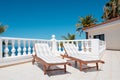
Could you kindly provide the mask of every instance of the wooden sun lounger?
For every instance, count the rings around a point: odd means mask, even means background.
[[[43,66],[44,74],[48,73],[46,72],[49,71],[47,72],[51,71],[60,70],[64,70],[65,74],[66,72],[66,66],[67,62],[59,63],[48,63],[43,60],[35,55],[33,55],[32,64],[34,64],[34,62],[40,62]],[[64,65],[64,68],[62,69],[54,69],[50,70],[50,68],[49,70],[50,66],[56,66],[57,65]]]
[[[70,56],[66,55],[60,55],[64,58],[62,59],[67,58],[71,60],[74,60],[75,62],[75,66],[77,66],[77,62],[78,62],[80,67],[80,71],[82,71],[84,69],[92,68],[96,67],[97,70],[99,70],[99,66],[98,63],[104,63],[104,61],[100,60],[95,60],[87,61],[81,60],[81,59]],[[96,66],[84,68],[82,68],[82,65],[85,64],[86,65],[91,63],[95,63],[96,65]]]
[[[36,47],[35,47],[35,52],[36,54],[35,55],[33,55],[32,64],[34,64],[34,62],[40,62],[42,65],[43,66],[44,74],[46,74],[47,72],[49,72],[49,71],[55,71],[55,70],[64,70],[65,73],[66,73],[66,64],[68,64],[68,62],[67,61],[64,61],[62,62],[63,59],[60,58],[59,57],[56,57],[56,58],[59,58],[61,60],[61,62],[58,62],[56,61],[56,63],[50,63],[37,56],[37,54],[39,54],[39,53],[36,53]],[[51,66],[63,65],[64,66],[64,68],[59,68],[59,69],[50,69]],[[44,47],[44,46],[41,46]],[[40,54],[42,54],[40,53]],[[46,45],[46,44],[45,44]],[[54,58],[54,57],[53,57]]]
[[[60,55],[64,58],[67,58],[71,60],[74,60],[75,62],[75,66],[77,66],[77,62],[78,62],[80,67],[80,71],[83,71],[81,70],[86,69],[96,67],[97,70],[99,70],[99,64],[97,63],[106,63],[104,61],[100,60],[83,60],[77,57],[69,55],[69,54],[65,46],[64,44],[64,49],[66,54],[63,55],[63,54]],[[82,65],[85,64],[86,65],[91,63],[95,63],[96,65],[96,66],[84,68],[82,68]],[[72,46],[75,50],[75,46],[73,46],[74,44]],[[70,45],[69,44],[69,46],[70,46]],[[71,49],[72,49],[72,48],[71,47]],[[79,56],[79,55],[78,54],[78,56]],[[81,54],[81,56],[82,56],[82,55]]]

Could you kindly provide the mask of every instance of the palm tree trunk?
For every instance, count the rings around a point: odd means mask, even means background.
[[[112,5],[113,15],[111,16],[116,17],[116,4],[114,0],[112,3]]]

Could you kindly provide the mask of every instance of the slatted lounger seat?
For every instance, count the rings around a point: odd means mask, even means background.
[[[65,73],[66,71],[66,67],[67,61],[63,59],[56,56],[54,56],[54,55],[51,51],[47,43],[37,43],[34,45],[35,49],[35,55],[33,55],[33,58],[32,63],[33,65],[35,61],[38,62],[40,62],[43,66],[44,70],[44,74],[46,74],[47,71],[51,71],[58,70],[64,70]],[[58,65],[62,65],[65,67],[61,69],[62,68],[58,69],[53,69],[51,70],[50,67],[51,66],[57,66]]]

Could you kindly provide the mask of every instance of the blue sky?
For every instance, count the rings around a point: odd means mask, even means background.
[[[67,33],[73,34],[76,34],[76,39],[86,38],[84,32],[81,37],[76,33],[76,28],[75,24],[77,23],[79,15],[80,16],[92,15],[99,20],[98,24],[99,23],[102,21],[101,17],[103,13],[103,7],[106,2],[108,2],[108,0],[0,0],[0,23],[1,21],[4,25],[8,25],[8,27],[7,31],[2,34],[1,36],[7,37],[11,37],[28,38],[32,38],[47,39],[51,39],[51,35],[54,34],[56,35],[56,39],[62,39],[61,36],[65,35],[66,37]]]

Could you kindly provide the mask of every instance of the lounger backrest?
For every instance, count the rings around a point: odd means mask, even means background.
[[[68,43],[64,43],[63,45],[65,50],[68,55],[75,55],[80,53],[75,45],[75,44]]]
[[[99,56],[92,54],[85,52],[87,53],[83,53],[79,51],[75,45],[75,44],[68,43],[64,43],[63,45],[66,53],[70,56],[73,56],[77,58],[81,58],[83,60],[93,60],[91,59],[96,60],[100,59],[99,58]],[[79,54],[79,55],[78,56],[78,54]]]
[[[37,55],[42,56],[46,56],[53,55],[50,49],[50,48],[47,43],[35,43],[35,50]]]

